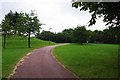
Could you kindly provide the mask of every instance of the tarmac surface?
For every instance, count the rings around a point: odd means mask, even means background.
[[[76,76],[71,72],[64,68],[55,58],[55,57],[52,56],[52,49],[57,46],[58,46],[60,45],[56,45],[54,46],[48,46],[34,50],[31,54],[27,56],[29,58],[25,58],[22,64],[23,65],[18,66],[16,70],[14,75],[10,77],[12,78],[10,79],[15,78],[76,78]]]

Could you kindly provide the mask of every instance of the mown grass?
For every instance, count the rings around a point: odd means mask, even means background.
[[[2,76],[2,36],[0,34],[0,79]]]
[[[75,44],[68,44],[70,45],[60,46],[55,48],[54,50],[54,54],[58,60],[66,66],[66,68],[67,68],[73,72],[78,76],[81,78],[117,78],[118,76],[118,45],[110,44],[87,44],[83,45]]]
[[[27,46],[28,42],[27,44],[27,38],[23,37],[21,38],[17,36],[11,36],[8,38],[7,36],[6,43],[6,48],[2,48],[2,76],[3,78],[7,78],[9,74],[10,74],[14,67],[17,62],[24,56],[29,52],[36,48],[38,48],[49,45],[48,41],[45,41],[34,38],[31,38],[31,48],[28,48]],[[52,45],[56,43],[51,42],[51,46]]]

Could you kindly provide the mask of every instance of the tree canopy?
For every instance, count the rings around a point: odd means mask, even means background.
[[[47,40],[48,42],[50,36],[50,40],[54,42],[61,43],[81,43],[81,44],[89,42],[90,43],[103,43],[116,44],[120,43],[120,35],[119,37],[120,33],[120,27],[110,27],[107,29],[102,30],[104,31],[97,30],[93,31],[89,30],[86,30],[85,26],[77,26],[76,28],[72,29],[73,28],[63,30],[63,31],[58,33],[54,33],[49,31],[43,31],[39,34],[36,35],[36,37],[43,40]]]
[[[72,0],[72,7],[78,8],[79,6],[81,12],[82,11],[87,11],[88,10],[92,15],[91,14],[92,17],[89,22],[89,26],[90,26],[96,23],[96,19],[99,17],[102,17],[102,15],[104,19],[103,20],[103,21],[108,23],[105,25],[109,25],[115,27],[119,27],[120,25],[120,7],[119,9],[120,5],[120,2],[79,2],[76,0]]]
[[[39,23],[39,20],[36,14],[34,14],[34,11],[31,11],[31,14],[21,12],[19,13],[17,12],[13,13],[10,9],[10,11],[7,15],[6,14],[4,19],[3,19],[1,24],[3,33],[4,35],[4,40],[5,38],[7,33],[9,32],[9,34],[25,35],[29,36],[28,37],[28,45],[30,48],[30,34],[33,33],[35,35],[40,32],[40,28],[41,30],[40,26],[43,24]]]
[[[88,32],[84,26],[77,26],[79,27],[75,28],[74,33],[73,33],[75,41],[82,44],[88,40],[89,36]]]

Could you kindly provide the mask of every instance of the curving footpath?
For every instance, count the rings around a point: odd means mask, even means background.
[[[78,78],[75,75],[66,69],[56,61],[56,59],[52,56],[51,52],[54,47],[62,45],[66,45],[64,44],[59,44],[61,45],[48,46],[34,50],[31,54],[27,56],[28,57],[24,59],[23,63],[19,66],[17,66],[17,70],[16,68],[14,75],[10,76],[10,80],[14,79],[15,78]]]

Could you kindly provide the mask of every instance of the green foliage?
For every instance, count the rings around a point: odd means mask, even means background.
[[[92,17],[90,21],[89,22],[89,26],[90,26],[96,23],[97,16],[100,17],[104,16],[102,17],[104,17],[103,21],[108,23],[105,25],[109,25],[110,24],[112,26],[118,26],[116,27],[120,26],[120,12],[119,8],[120,6],[120,2],[81,2],[75,1],[73,0],[72,7],[78,8],[79,7],[80,7],[80,11],[83,11],[81,10],[85,11],[89,10],[89,13],[92,13],[91,17],[92,15]]]
[[[50,41],[51,40],[55,39],[53,38],[54,34],[52,32],[48,31],[42,31],[41,34],[36,35],[36,37],[42,39],[43,40],[47,40],[48,41],[50,37]]]
[[[24,12],[19,13],[15,12],[14,14],[11,10],[6,16],[5,14],[5,19],[3,20],[1,26],[2,24],[2,29],[4,32],[4,48],[5,46],[5,40],[6,42],[5,38],[7,34],[8,30],[9,32],[9,34],[17,34],[21,36],[22,35],[28,35],[28,47],[30,47],[30,34],[33,33],[35,35],[40,32],[40,28],[41,24],[40,25],[39,21],[37,17],[34,13],[34,11],[31,11],[31,14],[23,13]]]
[[[17,62],[24,56],[29,52],[33,50],[34,49],[49,45],[49,42],[41,40],[35,38],[31,38],[31,48],[27,48],[27,38],[26,37],[22,37],[14,35],[12,36],[10,36],[6,38],[8,40],[6,41],[7,45],[5,49],[4,47],[2,50],[2,74],[3,78],[7,78],[9,74],[10,74],[14,67]],[[52,45],[56,43],[51,42],[51,46]]]
[[[3,46],[5,49],[6,41],[6,36],[8,32],[9,31],[11,30],[10,27],[11,29],[10,25],[10,21],[5,15],[5,20],[3,20],[1,26],[2,26],[2,30],[4,35],[4,46]]]
[[[30,33],[31,32],[35,34],[39,33],[41,24],[40,24],[38,19],[36,15],[35,15],[33,11],[31,11],[31,14],[23,13],[24,12],[16,13],[18,12],[13,13],[11,10],[6,16],[5,14],[5,19],[3,20],[1,26],[2,24],[2,29],[5,30],[9,30],[13,32],[10,32],[10,33],[14,32],[12,33],[15,34],[27,34],[29,31],[30,29]]]
[[[66,29],[62,31],[62,33],[64,36],[64,41],[67,42],[75,42],[75,40],[73,36],[74,36],[73,33],[74,33],[74,29],[70,28],[71,29]]]
[[[120,27],[109,27],[109,29],[105,29],[103,33],[103,41],[106,43],[120,43],[120,39],[119,41],[120,37],[120,34],[119,36],[120,31]]]
[[[64,30],[60,33],[55,33],[47,31],[44,31],[40,33],[42,34],[38,34],[35,36],[39,39],[45,40],[49,40],[49,36],[50,38],[50,40],[54,42],[61,43],[82,43],[80,44],[88,42],[91,43],[106,43],[115,44],[119,44],[120,42],[120,27],[109,27],[109,28],[102,31],[96,30],[95,31],[87,30],[86,29],[84,26],[77,26],[79,27],[73,29],[69,28],[71,29],[66,29]]]
[[[117,78],[118,76],[118,53],[119,55],[118,50],[118,45],[108,44],[87,44],[83,45],[75,44],[68,44],[70,45],[60,46],[55,48],[54,50],[54,54],[59,61],[63,64],[64,64],[66,68],[67,68],[73,72],[78,76],[81,78]]]
[[[36,37],[43,40],[47,40],[48,41],[50,37],[50,39],[51,41],[59,43],[66,42],[73,42],[74,41],[73,36],[73,29],[66,29],[61,33],[56,33],[58,34],[48,31],[42,31],[41,34],[37,34]]]
[[[82,26],[80,26],[74,29],[70,29],[72,28],[69,29],[66,29],[61,32],[62,33],[56,33],[58,34],[47,31],[44,31],[40,33],[42,34],[38,34],[36,37],[43,40],[49,40],[49,36],[50,38],[50,40],[58,43],[63,43],[61,42],[66,43],[71,43],[76,42],[81,43],[85,42],[89,39],[89,35],[90,31],[88,30],[86,30],[86,28]]]
[[[5,32],[10,31],[11,27],[10,25],[10,21],[6,16],[5,18],[2,22],[1,24],[3,32],[4,31]]]
[[[17,21],[16,25],[17,29],[19,35],[27,33],[26,32],[26,25],[24,25],[25,23],[25,17],[23,17],[24,15],[24,13],[19,13],[19,16],[17,20],[15,21]]]
[[[90,38],[90,42],[93,42],[91,43],[96,42],[103,43],[104,42],[103,39],[103,32],[101,31],[96,30],[92,32],[92,34]]]
[[[82,43],[87,41],[89,37],[89,36],[88,32],[84,26],[79,26],[76,28],[75,29],[73,33],[75,41],[82,44]]]

